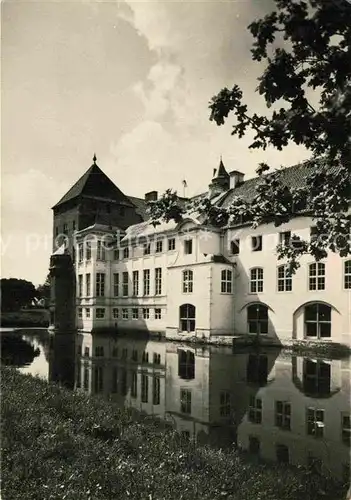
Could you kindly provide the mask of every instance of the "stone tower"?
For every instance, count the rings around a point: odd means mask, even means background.
[[[63,248],[61,248],[51,256],[50,261],[51,294],[50,303],[50,329],[58,333],[68,333],[74,331],[76,327],[76,314],[75,299],[76,293],[74,265],[70,254]]]

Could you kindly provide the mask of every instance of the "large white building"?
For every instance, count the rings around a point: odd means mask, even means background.
[[[245,339],[258,335],[262,340],[279,344],[308,340],[340,343],[351,346],[351,257],[343,258],[333,252],[317,264],[309,254],[302,257],[301,266],[291,278],[285,275],[283,262],[277,260],[276,245],[280,242],[288,242],[292,233],[308,240],[313,224],[311,217],[302,215],[279,227],[271,223],[254,229],[248,224],[217,228],[206,225],[198,214],[189,214],[179,223],[171,222],[153,226],[147,220],[122,229],[114,225],[97,222],[76,232],[77,328],[86,332],[110,329],[153,332],[165,335],[166,338],[231,343],[234,339]],[[258,177],[244,182],[242,173],[235,171],[227,174],[222,161],[205,195],[219,206],[228,206],[235,195],[252,197]],[[310,167],[303,164],[283,170],[284,179],[288,186],[302,186]]]

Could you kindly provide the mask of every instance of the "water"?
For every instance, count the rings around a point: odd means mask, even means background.
[[[65,384],[69,387],[92,394],[99,394],[113,399],[122,406],[131,407],[169,421],[185,436],[213,446],[225,447],[235,444],[270,461],[280,461],[297,465],[316,467],[324,474],[330,474],[340,481],[347,482],[350,476],[350,380],[351,358],[329,359],[295,356],[278,349],[243,349],[239,352],[227,347],[206,347],[138,338],[83,334],[52,337],[44,330],[22,330],[15,333],[2,333],[2,362],[17,366],[20,371]]]

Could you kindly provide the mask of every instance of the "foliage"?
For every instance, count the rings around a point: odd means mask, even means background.
[[[30,306],[37,296],[35,287],[32,283],[22,279],[9,278],[9,279],[0,279],[1,291],[1,307],[2,311],[16,311],[26,306]]]
[[[36,290],[38,300],[42,300],[46,306],[47,305],[48,305],[50,300],[51,288],[51,279],[50,274],[48,274],[44,283],[44,284],[38,286]]]
[[[337,500],[343,498],[343,489],[331,480],[315,476],[309,472],[284,466],[254,462],[246,455],[233,449],[225,451],[195,446],[194,441],[185,441],[176,433],[155,420],[141,416],[137,418],[128,411],[119,409],[114,403],[70,391],[58,386],[20,374],[13,370],[3,367],[1,372],[2,396],[2,497],[7,500],[27,499],[103,500],[120,498],[147,499],[183,499],[187,498],[204,499],[229,498],[233,500],[280,500],[317,499],[324,490],[323,498]]]
[[[156,201],[152,201],[148,203],[148,209],[150,216],[151,222],[153,225],[155,227],[160,224],[160,218],[166,222],[173,220],[177,223],[182,220],[182,215],[186,212],[181,206],[176,192],[169,189]]]

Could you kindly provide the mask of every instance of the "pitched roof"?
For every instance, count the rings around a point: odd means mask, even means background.
[[[222,157],[220,160],[220,163],[217,171],[215,177],[229,177],[229,175],[225,168],[224,163],[223,165]]]
[[[136,211],[142,218],[145,222],[148,218],[149,220],[149,215],[147,211],[147,204],[145,200],[143,199],[131,196],[128,196],[129,199],[136,208]]]
[[[108,199],[115,200],[127,206],[132,206],[131,202],[128,197],[124,195],[121,191],[98,166],[94,161],[93,165],[87,170],[69,190],[56,204],[53,208],[57,207],[81,195],[102,197]]]

